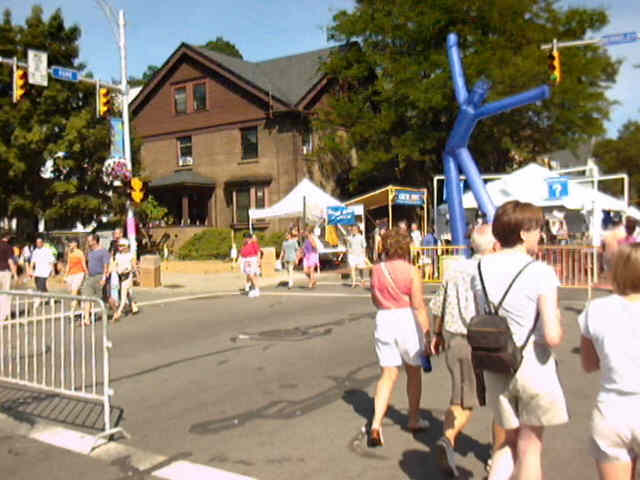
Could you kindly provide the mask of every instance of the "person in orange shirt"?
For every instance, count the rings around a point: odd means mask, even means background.
[[[67,284],[68,283],[71,295],[78,295],[85,276],[88,272],[84,253],[78,248],[78,243],[77,239],[71,239],[68,244],[68,255],[65,275]],[[76,302],[74,300],[71,307],[73,311],[75,308]]]

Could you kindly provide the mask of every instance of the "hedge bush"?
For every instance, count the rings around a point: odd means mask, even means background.
[[[217,228],[211,228],[203,231],[195,235],[184,244],[177,253],[178,259],[187,260],[225,259],[229,258],[231,247],[231,229]],[[257,236],[261,247],[276,247],[276,255],[279,255],[279,250],[286,234],[285,232],[275,232],[267,234],[263,232],[257,232]],[[236,245],[239,251],[242,246],[244,232],[235,232],[235,239]]]

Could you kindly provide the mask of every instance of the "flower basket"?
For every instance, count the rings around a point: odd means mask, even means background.
[[[104,178],[107,183],[111,183],[115,186],[121,186],[125,183],[131,180],[132,175],[131,170],[128,169],[126,163],[123,159],[110,159],[105,162],[104,171]]]

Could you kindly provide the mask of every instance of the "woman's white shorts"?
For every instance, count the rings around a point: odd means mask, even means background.
[[[412,308],[379,310],[376,315],[375,344],[376,352],[380,366],[385,367],[394,367],[401,366],[403,362],[418,367],[421,363],[421,357],[423,350],[423,336],[415,318]]]
[[[640,396],[636,395],[622,396],[617,400],[600,403],[593,409],[591,424],[591,451],[594,458],[600,463],[615,462],[630,462],[637,458],[640,454]]]
[[[349,254],[348,257],[348,262],[350,266],[350,267],[361,268],[366,268],[367,264],[366,257],[362,255],[353,255]]]

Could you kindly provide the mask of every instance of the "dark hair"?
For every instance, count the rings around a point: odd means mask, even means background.
[[[252,238],[252,234],[250,232],[246,232],[243,234],[243,238],[247,239],[248,238]]]
[[[640,293],[640,242],[627,245],[621,245],[617,251],[614,258],[614,262],[612,270],[612,282],[614,290],[617,294],[626,295],[636,293]]]
[[[627,217],[625,221],[625,229],[627,236],[632,236],[636,229],[638,223],[636,219],[632,217]]]
[[[529,203],[525,203],[514,200],[505,203],[498,208],[493,221],[492,230],[494,236],[503,248],[511,248],[517,246],[523,242],[521,235],[522,231],[528,232],[542,227],[544,223],[543,212],[541,208]]]
[[[410,253],[411,237],[406,231],[398,227],[396,227],[384,233],[382,237],[382,246],[388,260],[399,259],[408,260],[410,257]]]
[[[100,237],[96,234],[91,234],[88,236],[88,240],[93,240],[98,244],[100,244]]]

